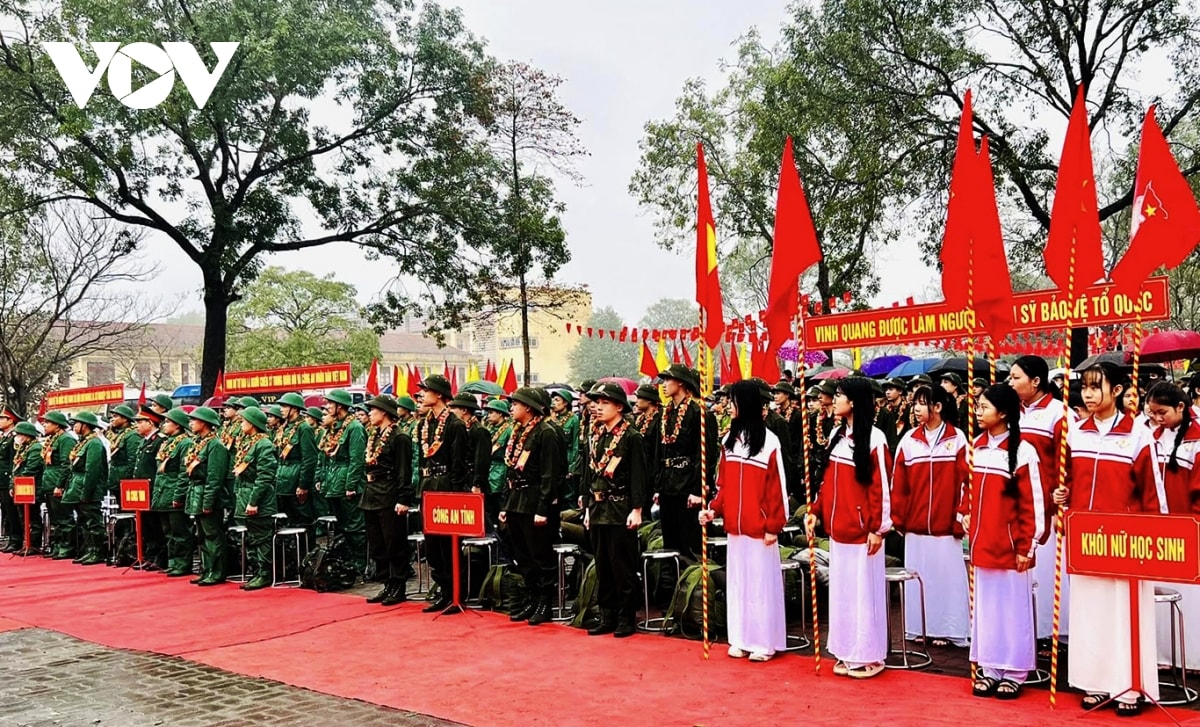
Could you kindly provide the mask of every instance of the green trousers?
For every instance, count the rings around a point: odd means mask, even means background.
[[[337,517],[337,527],[336,534],[344,535],[353,563],[360,572],[365,568],[366,558],[366,536],[365,519],[362,511],[357,505],[356,498],[352,499],[344,496],[326,498],[331,514]]]
[[[223,520],[223,512],[214,512],[207,515],[199,514],[196,518],[200,533],[201,576],[208,580],[224,580],[226,576],[226,532]]]
[[[257,577],[272,577],[271,543],[274,530],[272,517],[257,516],[255,517],[237,517],[237,523],[246,527],[246,562],[248,574]]]
[[[196,539],[189,516],[181,509],[175,509],[159,513],[163,531],[165,535],[167,556],[167,568],[171,571],[191,571],[193,566],[193,557],[196,547]]]
[[[76,505],[77,522],[81,535],[82,546],[85,552],[96,552],[102,554],[107,553],[107,541],[103,518],[99,501],[86,501]]]
[[[51,546],[53,550],[74,554],[76,549],[77,525],[74,515],[75,506],[63,503],[62,498],[51,495],[49,502],[49,508],[51,531]]]

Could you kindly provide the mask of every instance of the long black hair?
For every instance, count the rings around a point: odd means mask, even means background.
[[[1178,471],[1177,452],[1184,439],[1185,435],[1193,420],[1191,402],[1187,397],[1183,389],[1171,382],[1161,381],[1152,386],[1146,395],[1148,401],[1155,404],[1172,408],[1183,406],[1182,420],[1178,428],[1169,460],[1166,468],[1173,473]]]
[[[873,427],[874,395],[872,387],[866,378],[855,376],[843,379],[839,382],[838,391],[849,399],[853,408],[853,430],[849,433],[854,446],[855,478],[860,484],[869,485],[873,482],[871,441]],[[830,443],[830,451],[836,446],[837,442],[847,431],[844,423]]]
[[[749,380],[742,380],[729,386],[729,395],[736,409],[736,416],[732,417],[729,432],[723,445],[731,452],[744,434],[750,457],[754,457],[763,449],[766,439],[766,427],[763,415],[763,404],[759,385]]]
[[[1050,394],[1053,398],[1061,401],[1062,394],[1059,388],[1049,377],[1049,368],[1046,360],[1041,357],[1030,355],[1026,355],[1018,358],[1011,366],[1019,367],[1026,376],[1031,379],[1040,379],[1036,390],[1043,394]]]
[[[1009,430],[1008,449],[1008,461],[1009,479],[1005,490],[1005,494],[1015,498],[1019,496],[1019,490],[1016,477],[1018,458],[1018,453],[1021,442],[1020,420],[1021,414],[1021,401],[1014,388],[1006,384],[996,384],[987,388],[982,395],[1004,418]]]
[[[936,405],[941,405],[940,418],[945,422],[956,428],[959,426],[957,419],[958,411],[955,400],[951,394],[942,387],[932,387],[925,385],[921,385],[913,392],[913,402],[923,404],[932,409]]]
[[[1125,412],[1123,399],[1130,382],[1128,377],[1120,367],[1114,363],[1107,361],[1101,361],[1090,366],[1082,372],[1080,377],[1082,386],[1096,385],[1102,388],[1103,381],[1107,381],[1110,385],[1110,390],[1113,396],[1117,414]],[[1117,394],[1115,389],[1121,387],[1121,393]]]

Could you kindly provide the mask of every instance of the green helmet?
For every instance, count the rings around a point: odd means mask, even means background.
[[[182,427],[186,428],[189,424],[190,419],[187,413],[178,407],[176,407],[169,410],[166,415],[167,419]]]
[[[221,423],[219,416],[212,408],[200,406],[187,415],[191,419],[199,420],[208,424],[213,427],[219,427]]]
[[[240,416],[261,432],[266,432],[268,428],[266,416],[258,407],[249,406],[242,410]]]
[[[305,410],[305,403],[303,398],[298,393],[292,392],[287,392],[278,399],[277,404],[281,406],[288,406],[300,410]]]

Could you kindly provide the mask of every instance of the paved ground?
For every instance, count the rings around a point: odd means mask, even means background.
[[[0,633],[0,656],[4,677],[0,682],[0,725],[28,727],[66,727],[108,725],[115,727],[235,727],[266,724],[289,724],[424,727],[456,724],[427,716],[330,696],[268,680],[245,677],[177,658],[106,648],[50,631],[26,629]]]

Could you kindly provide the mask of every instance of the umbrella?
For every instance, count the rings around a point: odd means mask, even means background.
[[[1112,352],[1106,352],[1090,356],[1073,368],[1078,371],[1086,369],[1098,363],[1108,362],[1121,367],[1126,367],[1131,365],[1131,353],[1127,351],[1114,351]]]
[[[501,396],[505,393],[501,386],[493,382],[482,380],[466,383],[459,390],[460,393],[480,394],[484,395]]]
[[[597,380],[597,383],[615,383],[619,385],[627,395],[633,395],[639,385],[634,381],[630,379],[621,377],[605,377]]]
[[[888,355],[875,358],[863,366],[862,370],[864,375],[870,377],[878,377],[886,375],[894,369],[904,363],[911,361],[912,357],[904,355]]]
[[[838,380],[843,379],[851,375],[851,370],[843,367],[835,367],[817,373],[808,378],[815,380]]]
[[[789,340],[783,344],[778,351],[777,355],[781,360],[788,361],[798,361],[799,357],[799,346],[795,340]],[[815,366],[826,362],[829,358],[821,351],[806,350],[805,355],[805,363],[809,366]]]
[[[1200,355],[1200,333],[1186,330],[1171,330],[1151,334],[1142,340],[1141,355],[1141,360],[1148,362],[1166,362],[1187,359]]]
[[[897,377],[912,377],[917,375],[926,373],[942,359],[936,358],[925,358],[921,359],[913,359],[903,363],[890,370],[887,374],[888,378]]]
[[[928,369],[927,373],[934,375],[949,372],[965,374],[968,368],[967,357],[955,357],[942,359]],[[989,360],[983,357],[974,357],[973,369],[976,377],[987,377],[989,373]],[[997,375],[1007,375],[1009,368],[1008,364],[997,361]]]

